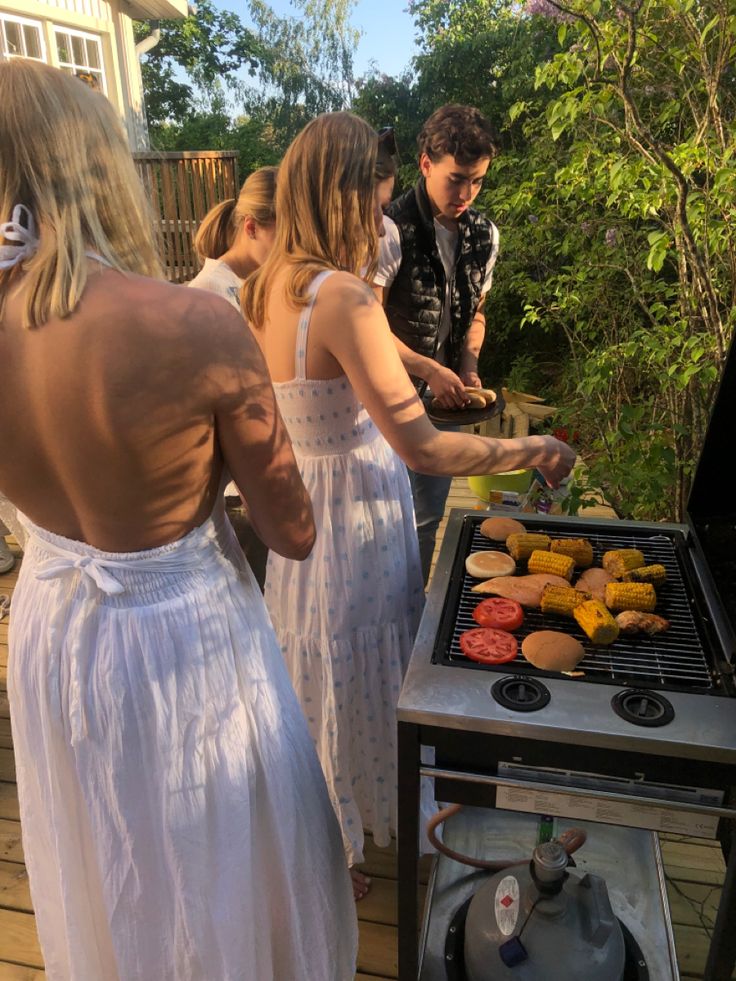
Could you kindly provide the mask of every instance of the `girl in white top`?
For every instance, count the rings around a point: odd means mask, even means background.
[[[189,286],[207,290],[223,297],[240,310],[240,292],[245,278],[264,262],[273,244],[275,223],[274,200],[278,167],[263,167],[253,172],[245,181],[237,199],[230,198],[211,209],[202,221],[194,241],[195,250],[203,266],[198,275],[190,282]]]

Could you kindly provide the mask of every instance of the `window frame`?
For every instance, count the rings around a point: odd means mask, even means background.
[[[9,59],[21,57],[47,64],[49,63],[43,22],[9,13],[0,10],[0,58]],[[34,27],[37,31],[41,56],[37,57],[27,54],[25,36],[22,32],[24,50],[22,54],[17,54],[9,51],[5,23],[13,23],[25,27]]]
[[[107,96],[108,90],[105,69],[105,64],[103,38],[99,35],[53,22],[52,29],[54,38],[56,63],[61,71],[70,71],[74,74],[81,72],[87,72],[100,78],[100,91]],[[70,53],[72,57],[72,61],[62,61],[59,51],[59,35],[65,35],[71,38],[76,37],[88,42],[94,43],[97,47],[99,67],[96,68],[88,64],[83,65],[75,62],[73,49]]]

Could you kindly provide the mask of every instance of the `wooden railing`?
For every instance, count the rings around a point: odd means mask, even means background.
[[[193,246],[194,236],[201,220],[214,205],[227,198],[236,197],[239,189],[237,163],[237,151],[183,151],[179,152],[141,152],[132,154],[154,211],[160,217],[161,247],[169,281],[181,283],[191,280],[199,268]]]

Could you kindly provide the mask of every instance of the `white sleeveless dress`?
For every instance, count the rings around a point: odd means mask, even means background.
[[[306,379],[305,370],[309,323],[314,297],[329,272],[318,275],[310,288],[311,298],[300,318],[297,333],[294,381],[274,384],[280,410],[290,434],[302,477],[312,500],[317,530],[316,546],[305,562],[293,562],[271,554],[267,567],[265,598],[281,648],[320,758],[332,801],[341,825],[349,865],[363,861],[363,829],[370,829],[378,846],[387,846],[396,827],[397,782],[396,759],[396,704],[423,606],[424,596],[411,492],[406,467],[382,436],[353,391],[346,376],[328,380]]]
[[[212,517],[177,543],[136,553],[108,553],[51,533],[24,519],[29,536],[14,599],[10,633],[9,685],[24,848],[40,938],[49,981],[348,981],[354,976],[357,940],[355,909],[339,831],[316,756],[287,675],[257,586],[218,502]]]

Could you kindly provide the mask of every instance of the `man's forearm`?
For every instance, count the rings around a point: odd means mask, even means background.
[[[434,360],[421,355],[415,352],[397,337],[394,335],[393,339],[402,362],[404,366],[409,374],[427,382],[437,366]]]
[[[479,355],[485,338],[485,315],[481,312],[477,312],[467,333],[464,342],[460,362],[460,368],[461,374],[470,373],[477,373]]]

